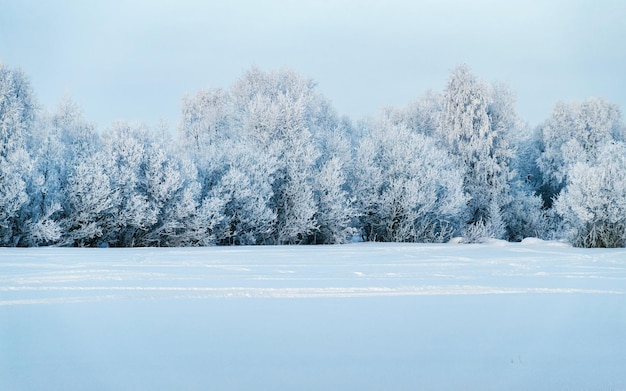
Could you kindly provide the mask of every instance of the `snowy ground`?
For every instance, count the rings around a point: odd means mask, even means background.
[[[583,250],[556,243],[531,240],[518,244],[497,242],[481,245],[354,244],[339,246],[282,247],[230,247],[179,249],[0,249],[0,390],[476,390],[626,390],[626,250]]]

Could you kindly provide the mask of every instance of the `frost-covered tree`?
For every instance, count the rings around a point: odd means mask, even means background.
[[[155,206],[148,200],[144,169],[149,152],[147,146],[148,131],[141,124],[115,123],[112,128],[103,135],[103,151],[109,160],[106,172],[110,179],[111,185],[115,192],[114,204],[116,209],[113,223],[114,229],[109,234],[107,240],[109,244],[123,247],[132,247],[142,244],[145,236],[151,226],[156,224],[158,211]]]
[[[369,133],[363,139],[357,152],[355,167],[355,193],[364,239],[372,241],[384,241],[439,242],[447,240],[459,231],[460,218],[463,214],[467,199],[463,192],[463,174],[449,154],[437,146],[430,137],[410,131],[407,127],[384,120],[373,125]]]
[[[114,190],[112,202],[115,213],[110,223],[114,227],[104,238],[109,245],[129,247],[138,246],[160,246],[210,244],[215,243],[214,229],[221,220],[220,204],[207,201],[200,202],[200,186],[197,180],[197,171],[191,161],[179,158],[168,145],[172,143],[165,132],[160,134],[151,131],[141,124],[117,123],[112,129],[105,133],[103,151],[109,161],[105,165],[111,188]]]
[[[118,191],[113,186],[108,174],[110,161],[108,156],[103,152],[99,151],[78,161],[76,165],[72,167],[66,182],[67,205],[66,216],[63,221],[64,229],[64,244],[83,247],[91,247],[108,246],[117,229],[117,207]]]
[[[62,229],[59,223],[62,217],[63,190],[63,182],[67,173],[62,169],[64,160],[64,147],[59,138],[57,133],[52,132],[45,121],[41,121],[33,138],[30,149],[32,156],[32,164],[27,182],[27,191],[29,195],[29,202],[22,209],[22,214],[25,233],[21,240],[22,245],[33,246],[55,244],[61,239]]]
[[[236,108],[230,92],[219,89],[208,89],[186,98],[183,103],[183,120],[179,128],[179,136],[180,144],[195,163],[198,169],[198,180],[201,186],[200,197],[206,211],[219,209],[220,221],[214,228],[213,241],[222,244],[264,244],[272,238],[275,227],[276,214],[271,207],[273,175],[277,168],[276,157],[266,152],[263,144],[240,128],[243,119],[232,116],[236,109],[241,113],[244,108]]]
[[[32,160],[27,150],[28,144],[36,116],[36,106],[33,93],[28,78],[19,70],[10,69],[0,62],[0,245],[7,246],[14,246],[19,245],[25,233],[25,217],[21,210],[29,203],[28,185],[32,169]]]
[[[63,238],[66,227],[64,224],[71,210],[68,204],[68,181],[70,176],[74,174],[74,169],[83,159],[96,153],[98,145],[98,137],[94,125],[84,119],[81,108],[67,96],[62,99],[55,113],[43,115],[39,120],[33,131],[29,148],[33,159],[33,165],[28,183],[29,203],[24,209],[23,213],[26,218],[25,228],[27,233],[23,240],[25,245],[33,246],[60,243],[64,242]]]
[[[320,152],[314,143],[307,119],[306,96],[301,95],[304,81],[294,74],[292,78],[262,74],[265,84],[275,83],[274,89],[254,97],[246,111],[249,116],[245,121],[244,133],[255,139],[260,147],[270,156],[274,157],[278,163],[272,182],[273,195],[270,204],[276,215],[275,242],[287,244],[304,243],[316,228],[315,214],[316,210],[312,179],[314,166]],[[254,72],[243,77],[258,77]],[[280,80],[285,85],[276,83]]]
[[[236,105],[235,126],[241,126],[241,132],[256,140],[266,153],[275,157],[278,164],[272,183],[273,193],[271,204],[276,213],[275,242],[280,243],[333,243],[348,241],[351,231],[349,226],[353,213],[343,177],[350,154],[347,139],[344,135],[350,125],[339,119],[327,100],[315,90],[315,85],[312,80],[300,76],[292,71],[262,72],[253,68],[236,83],[231,92]],[[334,196],[336,201],[345,206],[344,215],[337,214],[337,210],[328,210],[328,195]],[[330,175],[331,171],[337,173],[339,182],[323,178],[320,174]],[[336,163],[329,163],[334,158]]]
[[[626,145],[622,142],[606,142],[594,147],[597,156],[593,162],[585,161],[580,161],[573,164],[567,173],[567,184],[556,200],[554,206],[557,212],[562,218],[570,240],[575,246],[586,247],[624,247],[626,243]]]
[[[443,96],[443,109],[440,122],[436,134],[448,151],[453,155],[464,172],[463,187],[469,197],[466,221],[467,225],[465,236],[472,240],[485,236],[499,238],[506,238],[508,223],[503,210],[513,201],[510,189],[510,182],[513,177],[510,164],[514,152],[507,140],[509,133],[515,125],[516,116],[506,90],[501,87],[490,87],[475,77],[466,66],[462,65],[452,71]]]
[[[553,200],[567,184],[569,172],[574,165],[579,162],[593,162],[598,155],[598,151],[605,143],[613,141],[624,141],[624,127],[621,120],[621,114],[617,105],[608,102],[600,98],[592,98],[579,103],[557,103],[549,119],[538,128],[538,145],[540,154],[536,161],[542,175],[542,180],[540,191],[546,205],[550,206]]]
[[[350,148],[340,134],[347,129],[346,122],[339,120],[327,100],[317,93],[313,82],[291,71],[265,72],[252,67],[227,91],[213,89],[202,91],[184,101],[183,118],[179,132],[181,143],[190,152],[198,167],[203,197],[222,200],[224,204],[223,243],[327,243],[347,240],[351,218],[339,217],[335,212],[319,210],[328,206],[327,194],[332,194],[348,205],[350,199],[342,183],[339,190],[337,183],[326,179],[320,180],[318,173],[324,170],[330,172],[329,160],[334,159],[341,163],[333,167],[345,171],[350,157]],[[346,237],[334,234],[344,232]],[[338,226],[331,230],[330,225]]]

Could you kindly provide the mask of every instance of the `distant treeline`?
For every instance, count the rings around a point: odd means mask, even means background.
[[[456,236],[469,243],[494,238],[516,241],[528,236],[549,239],[565,238],[578,247],[623,247],[626,243],[626,158],[625,131],[619,107],[600,98],[571,103],[557,103],[549,119],[533,130],[517,117],[513,92],[505,85],[479,81],[464,64],[453,70],[442,93],[427,93],[406,107],[383,109],[376,118],[354,122],[337,114],[328,100],[318,92],[313,81],[291,71],[264,72],[253,67],[228,89],[205,89],[184,98],[176,138],[166,125],[150,129],[141,123],[117,122],[101,132],[84,117],[79,106],[67,97],[52,114],[39,108],[27,76],[0,63],[0,245],[5,246],[191,246],[249,244],[342,244],[358,237],[365,241],[444,242]]]

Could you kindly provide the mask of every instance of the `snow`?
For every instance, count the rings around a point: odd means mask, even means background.
[[[528,239],[519,244],[496,241],[480,244],[390,244],[358,243],[330,246],[315,246],[104,249],[37,248],[25,249],[0,248],[0,390],[354,390],[626,390],[626,249],[575,249],[563,243]]]

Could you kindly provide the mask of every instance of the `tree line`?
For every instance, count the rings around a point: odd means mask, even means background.
[[[246,71],[229,89],[205,88],[183,98],[181,118],[175,133],[164,124],[150,128],[144,124],[119,121],[101,132],[83,116],[80,106],[66,97],[52,113],[39,108],[27,75],[0,63],[0,245],[5,246],[68,246],[105,247],[347,243],[357,237],[367,241],[419,242],[444,242],[458,236],[467,243],[492,238],[517,241],[527,237],[568,240],[577,247],[622,247],[626,245],[626,158],[625,129],[618,106],[599,98],[556,104],[549,118],[533,130],[517,116],[513,92],[505,85],[480,81],[465,64],[453,69],[442,92],[428,92],[404,108],[385,108],[375,117],[354,122],[337,114],[329,100],[318,92],[314,81],[289,70],[266,72],[256,68]]]

